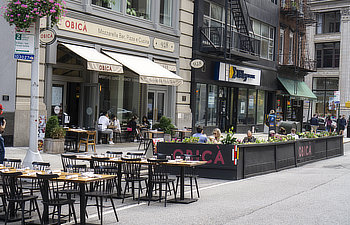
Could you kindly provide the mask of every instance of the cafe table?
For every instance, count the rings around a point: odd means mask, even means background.
[[[180,136],[180,138],[182,141],[185,137],[187,132],[188,133],[192,133],[192,131],[190,130],[175,130],[175,132],[178,132]]]
[[[114,175],[110,175],[96,174],[94,176],[90,177],[84,177],[80,174],[76,173],[69,173],[57,171],[53,171],[52,173],[56,173],[60,176],[56,179],[52,179],[58,182],[67,182],[76,183],[79,185],[80,205],[80,223],[78,224],[86,224],[85,212],[87,203],[86,200],[85,193],[86,195],[86,184],[87,184],[104,180],[114,179],[115,177]],[[18,171],[22,172],[21,178],[36,179],[36,173],[44,173],[44,171],[27,170],[19,169],[9,169],[9,172],[13,172]],[[45,207],[43,213],[43,219],[44,223],[48,221],[49,221],[48,211],[48,207]],[[5,169],[3,168],[0,167],[0,169]],[[5,172],[7,171],[3,171],[1,172]]]
[[[66,128],[66,132],[70,132],[75,134],[76,139],[75,140],[76,144],[75,145],[75,151],[78,152],[79,152],[78,146],[79,144],[81,134],[87,133],[87,130],[81,129],[70,128]]]

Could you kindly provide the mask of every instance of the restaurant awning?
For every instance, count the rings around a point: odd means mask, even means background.
[[[312,100],[313,99],[318,99],[306,84],[305,82],[278,77],[278,79],[290,95],[296,97],[304,98]]]
[[[110,52],[106,51],[102,51],[106,54],[115,60],[119,62],[133,71],[139,75],[140,83],[150,84],[163,85],[179,86],[183,83],[183,79],[179,76],[173,73],[154,62],[146,58],[117,53]]]
[[[87,47],[62,43],[62,45],[66,47],[73,52],[80,56],[86,60],[87,60],[87,69],[89,70],[105,72],[118,73],[123,73],[123,66],[119,63],[107,56],[99,52],[95,49]]]

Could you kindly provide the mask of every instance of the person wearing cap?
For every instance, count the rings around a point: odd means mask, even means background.
[[[6,125],[6,121],[4,117],[0,117],[0,164],[4,164],[3,163],[5,156],[5,149],[4,140],[2,136],[3,131],[4,132]],[[0,105],[0,115],[4,114],[3,113],[3,109],[4,109],[1,103]]]

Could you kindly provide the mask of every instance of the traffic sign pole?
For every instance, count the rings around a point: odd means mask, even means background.
[[[40,31],[40,21],[38,18],[35,23],[34,54],[35,56],[32,62],[31,71],[31,89],[30,112],[30,118],[29,141],[29,148],[22,164],[26,167],[32,167],[32,161],[43,161],[41,156],[38,150],[38,125],[39,103],[39,53],[40,43],[39,39]]]

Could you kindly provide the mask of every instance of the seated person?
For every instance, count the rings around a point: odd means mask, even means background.
[[[207,136],[204,134],[203,133],[203,128],[200,126],[199,126],[195,129],[197,129],[197,133],[196,133],[191,136],[196,137],[200,138],[199,139],[198,143],[206,143],[208,140]]]
[[[130,132],[131,138],[135,138],[138,132],[137,125],[137,121],[136,123],[137,117],[134,115],[128,123],[127,126],[129,129],[127,130]],[[131,130],[128,130],[130,129],[131,127]],[[132,141],[134,141],[133,139]]]
[[[108,127],[110,124],[109,117],[107,112],[103,112],[105,113],[102,113],[98,121],[98,131],[102,132],[100,133],[108,134],[109,136],[109,144],[114,144],[113,141],[113,131],[112,129],[108,129]]]
[[[274,130],[270,130],[269,133],[269,138],[268,136],[269,140],[271,138],[278,137],[278,136],[275,132]]]
[[[220,144],[221,144],[221,137],[222,139],[221,134],[221,130],[219,128],[215,128],[213,131],[213,136],[210,137],[210,139],[213,143]]]
[[[116,116],[112,115],[111,118],[112,116],[111,126],[113,127],[113,131],[117,133],[121,133],[120,121],[119,120]]]
[[[142,121],[140,127],[143,128],[149,129],[150,127],[150,123],[145,115],[144,117],[143,115]]]
[[[292,128],[291,131],[291,133],[287,135],[290,136],[295,139],[299,139],[299,137],[296,133],[296,129],[294,128]]]
[[[257,139],[253,136],[251,131],[249,129],[247,132],[247,136],[243,139],[243,143],[255,142],[256,140]]]

